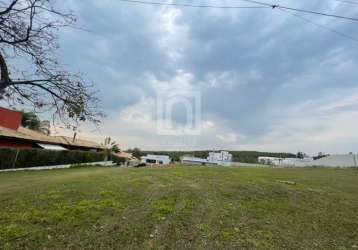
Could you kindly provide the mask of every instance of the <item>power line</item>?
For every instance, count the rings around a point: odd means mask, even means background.
[[[320,15],[330,17],[348,20],[353,21],[357,21],[358,23],[358,18],[342,16],[333,14],[326,13],[315,11],[302,9],[285,6],[281,5],[258,1],[252,0],[237,0],[240,1],[247,2],[264,6],[269,7],[270,7],[273,9],[281,9],[290,10],[298,12],[302,12],[304,13]],[[346,0],[341,0],[344,1]]]
[[[118,1],[124,2],[149,5],[169,6],[187,7],[200,8],[209,8],[228,9],[258,9],[267,8],[269,7],[250,6],[228,6],[208,5],[198,5],[179,3],[175,3],[155,2],[149,1],[131,0],[120,0]]]
[[[280,10],[304,21],[322,29],[324,29],[331,32],[343,37],[349,39],[358,43],[358,39],[346,34],[331,28],[321,24],[315,22],[311,20],[292,12],[287,10],[281,9]]]
[[[140,4],[152,5],[169,6],[189,7],[202,8],[209,8],[232,9],[247,9],[268,8],[286,10],[290,10],[292,11],[318,15],[335,18],[343,19],[353,21],[357,21],[358,23],[358,18],[344,16],[327,13],[316,11],[297,8],[290,7],[281,5],[264,2],[253,0],[237,0],[239,1],[246,2],[262,6],[263,7],[253,6],[233,6],[203,5],[199,5],[180,3],[157,2],[152,1],[130,0],[118,0],[124,2]],[[353,3],[353,1],[345,0],[335,0],[338,1],[343,1]]]
[[[303,10],[295,8],[286,7],[282,6],[280,6],[277,8],[282,9],[291,10],[299,12],[307,13],[311,14],[315,14],[330,17],[344,19],[354,21],[358,21],[358,18],[354,18],[350,17],[336,15],[332,14],[324,13],[313,11],[307,10]]]
[[[358,5],[358,2],[356,1],[342,0],[335,0],[335,1],[343,3],[352,4]]]
[[[257,6],[231,6],[209,5],[199,5],[179,3],[175,3],[155,2],[151,1],[131,0],[120,0],[118,1],[139,4],[151,5],[168,6],[191,7],[198,8],[209,8],[232,9],[247,9],[268,8],[277,9],[284,12],[313,25],[322,29],[326,30],[353,41],[358,42],[358,39],[346,34],[331,28],[315,22],[309,19],[295,13],[292,13],[293,11],[319,15],[336,18],[344,19],[352,21],[358,21],[358,18],[355,18],[337,15],[315,11],[308,10],[295,8],[262,2],[254,0],[237,0],[239,1],[246,2],[254,4],[261,5],[261,7]],[[334,1],[358,4],[358,2],[355,2],[347,0],[336,0]]]
[[[275,8],[276,6],[276,5],[264,2],[257,1],[253,0],[239,0],[237,1],[242,1],[256,4],[266,6],[271,8]]]

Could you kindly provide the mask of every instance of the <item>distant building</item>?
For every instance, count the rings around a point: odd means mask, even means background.
[[[313,166],[332,167],[357,167],[358,165],[358,155],[354,154],[343,154],[341,155],[330,155],[313,161],[306,164],[306,166]]]
[[[188,156],[183,156],[181,159],[182,164],[199,165],[206,165],[208,164],[208,160],[206,159],[196,157]]]
[[[105,150],[103,146],[95,142],[62,136],[50,136],[43,133],[32,130],[21,126],[22,114],[21,112],[11,110],[0,107],[0,147],[27,148],[34,148],[54,150],[75,150],[96,151],[100,151]]]
[[[288,158],[270,157],[258,157],[258,162],[261,164],[277,166],[303,166],[313,161],[313,158],[311,158],[307,157],[302,159],[300,158]]]
[[[227,151],[223,151],[219,152],[210,152],[208,157],[207,158],[208,162],[213,163],[217,163],[219,165],[223,165],[230,164],[232,161],[232,154],[231,154]]]
[[[182,157],[181,161],[183,164],[202,165],[230,165],[232,161],[232,156],[229,152],[225,151],[220,151],[222,152],[210,152],[208,157],[206,159],[188,156],[186,156]]]
[[[130,167],[132,166],[136,166],[136,165],[140,164],[140,160],[135,157],[134,157],[132,153],[127,153],[129,152],[120,151],[122,152],[114,153],[113,154],[120,158],[124,159],[124,163],[123,164]]]
[[[258,161],[260,164],[271,165],[281,165],[283,160],[283,158],[273,157],[258,157]]]
[[[328,155],[318,159],[311,158],[307,157],[302,159],[298,158],[288,158],[266,157],[259,157],[258,162],[262,164],[277,166],[283,166],[306,167],[310,166],[331,167],[358,167],[358,155],[352,154],[343,154],[341,155]]]
[[[165,165],[170,164],[171,160],[169,156],[165,155],[155,155],[149,154],[149,155],[141,157],[141,163],[157,165]]]

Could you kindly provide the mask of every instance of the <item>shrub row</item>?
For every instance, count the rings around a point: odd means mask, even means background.
[[[100,162],[105,160],[106,156],[104,152],[75,151],[58,151],[38,149],[27,149],[5,148],[0,148],[0,169],[21,168],[26,168],[42,166],[51,166],[56,165],[75,164],[95,162]]]

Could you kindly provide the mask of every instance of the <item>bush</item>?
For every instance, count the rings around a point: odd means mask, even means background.
[[[51,166],[56,165],[75,164],[95,162],[100,162],[105,160],[105,154],[101,152],[79,151],[58,151],[38,149],[27,149],[5,148],[0,148],[0,169],[21,168],[26,168],[42,166]]]

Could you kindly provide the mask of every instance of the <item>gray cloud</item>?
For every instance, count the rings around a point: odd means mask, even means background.
[[[240,147],[235,138],[244,145],[253,145],[262,138],[266,138],[277,126],[277,121],[288,119],[295,120],[291,115],[280,111],[289,107],[296,107],[309,100],[323,100],[332,93],[343,88],[356,91],[358,73],[355,69],[358,65],[358,56],[357,43],[305,22],[279,10],[220,10],[141,6],[111,1],[92,1],[81,2],[68,0],[79,16],[80,23],[92,32],[69,30],[61,34],[61,59],[73,69],[86,72],[89,78],[94,80],[101,91],[104,108],[112,115],[120,115],[122,111],[138,104],[144,98],[155,100],[157,88],[152,82],[151,77],[164,84],[175,87],[179,84],[175,79],[181,71],[190,75],[189,85],[202,93],[202,111],[204,120],[216,119],[224,121],[216,131],[204,135],[198,139],[202,147],[220,146],[224,147]],[[281,4],[354,16],[358,16],[358,9],[344,4],[315,1],[285,1]],[[356,24],[322,17],[299,14],[316,22],[353,36],[357,33]],[[126,133],[131,136],[136,143],[147,145],[159,138],[155,134],[127,128]],[[311,131],[322,127],[318,120],[316,124],[301,128],[303,136]],[[174,121],[182,122],[185,116],[181,110],[173,114]],[[292,128],[280,127],[282,136],[292,132]],[[217,138],[230,138],[231,143],[211,139],[222,132]],[[266,143],[269,151],[275,142]],[[142,141],[133,138],[140,133]],[[354,110],[356,106],[352,103],[349,110]],[[242,137],[233,135],[234,133],[246,135]],[[345,98],[349,91],[338,98]],[[308,119],[320,119],[311,115]],[[329,142],[335,146],[334,138]],[[343,112],[337,108],[334,112]],[[329,105],[325,102],[318,105]],[[119,118],[117,126],[121,126]],[[178,143],[178,147],[182,147],[182,143]],[[232,4],[237,2],[227,1]],[[109,134],[113,131],[105,131]]]

